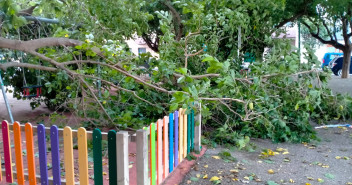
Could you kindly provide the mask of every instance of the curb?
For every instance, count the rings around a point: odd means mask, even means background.
[[[197,159],[190,161],[189,161],[186,159],[183,160],[169,176],[170,177],[166,178],[162,184],[163,185],[176,185],[182,182],[187,174],[189,173],[192,168],[196,163],[199,159],[201,157],[204,155],[207,149],[206,147],[202,146],[202,151],[198,154],[192,153]]]

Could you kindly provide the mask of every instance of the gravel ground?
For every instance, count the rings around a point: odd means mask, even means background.
[[[207,150],[205,154],[196,164],[188,175],[184,179],[181,185],[192,184],[200,184],[204,185],[211,184],[248,184],[261,185],[265,184],[272,185],[280,184],[315,185],[321,184],[332,185],[339,185],[352,184],[352,128],[330,128],[328,129],[318,129],[317,134],[320,140],[308,144],[304,143],[297,144],[285,143],[274,144],[270,140],[252,139],[252,142],[256,147],[255,151],[250,152],[246,151],[234,151],[221,147]],[[332,76],[329,85],[335,93],[347,93],[352,95],[352,77],[348,79],[340,79],[340,77]],[[229,152],[238,161],[232,162],[219,158],[218,160],[219,153],[225,151]],[[262,157],[262,152],[269,149],[276,153],[267,157]],[[209,181],[215,179],[219,178],[219,180]]]

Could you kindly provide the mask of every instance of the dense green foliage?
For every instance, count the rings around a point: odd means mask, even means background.
[[[60,63],[69,61],[88,60],[100,62],[100,64],[73,64],[67,66],[68,71],[60,69],[59,72],[42,72],[40,77],[45,85],[45,93],[54,93],[56,97],[45,95],[55,106],[64,103],[65,107],[85,118],[87,123],[96,126],[114,125],[123,128],[139,128],[180,107],[197,109],[193,102],[200,102],[205,133],[217,142],[234,144],[241,148],[249,142],[249,137],[269,138],[276,142],[289,141],[300,142],[315,139],[314,131],[309,122],[313,119],[321,123],[334,118],[348,118],[352,108],[351,98],[339,95],[335,97],[326,85],[330,74],[311,70],[311,66],[319,62],[309,47],[304,55],[308,63],[300,63],[299,55],[289,40],[272,38],[272,32],[282,32],[275,27],[299,10],[291,8],[293,2],[278,0],[224,0],[220,1],[196,0],[186,0],[170,2],[181,18],[182,22],[177,22],[175,14],[159,1],[153,1],[149,4],[140,0],[131,1],[119,0],[114,2],[97,0],[83,1],[57,1],[55,5],[50,1],[38,1],[39,5],[34,11],[33,15],[59,18],[64,21],[57,25],[41,25],[49,30],[46,37],[64,37],[84,41],[82,45],[69,48],[60,46],[42,48],[38,52]],[[134,35],[157,35],[159,40],[158,46],[159,58],[152,58],[147,54],[135,58],[124,41]],[[14,0],[4,0],[2,6],[5,19],[10,21],[1,30],[1,37],[17,36],[18,30],[31,29],[26,21],[15,15],[22,7],[16,5]],[[257,60],[251,65],[249,75],[240,71],[244,52],[255,54]],[[6,80],[18,88],[22,69],[14,68],[5,72]],[[54,65],[29,55],[27,62],[47,66]],[[242,48],[237,48],[238,28],[242,31]],[[183,24],[181,38],[177,40],[178,32],[180,23]],[[140,68],[147,62],[150,68]],[[263,56],[264,48],[269,48],[268,52]],[[19,95],[20,89],[15,87],[15,93]],[[78,73],[75,76],[67,73],[71,71]],[[94,48],[99,48],[101,53],[94,52]],[[36,75],[32,69],[32,76],[32,80]],[[194,75],[207,75],[202,78]],[[96,88],[101,81],[102,87]],[[4,49],[4,53],[12,52]],[[122,74],[121,70],[129,74]]]

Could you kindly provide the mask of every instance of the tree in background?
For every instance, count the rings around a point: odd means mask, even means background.
[[[337,0],[317,0],[314,5],[316,9],[316,14],[312,16],[306,16],[301,22],[308,28],[311,35],[322,43],[331,45],[336,48],[343,51],[344,57],[343,61],[342,74],[342,78],[348,78],[350,69],[351,57],[352,45],[351,41],[352,33],[352,1],[348,0],[343,1]],[[343,43],[338,43],[338,34],[342,34],[343,39]]]

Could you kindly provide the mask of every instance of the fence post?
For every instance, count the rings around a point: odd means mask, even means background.
[[[201,151],[201,103],[198,103],[198,109],[199,111],[197,115],[196,113],[194,120],[195,118],[194,133],[194,150],[197,151]]]
[[[148,179],[148,134],[146,130],[141,129],[136,132],[137,152],[137,185],[147,185],[151,182]]]
[[[121,185],[129,185],[129,170],[128,165],[129,167],[128,160],[128,132],[118,132],[116,135],[116,148],[117,158],[118,174],[117,172],[118,184]]]

